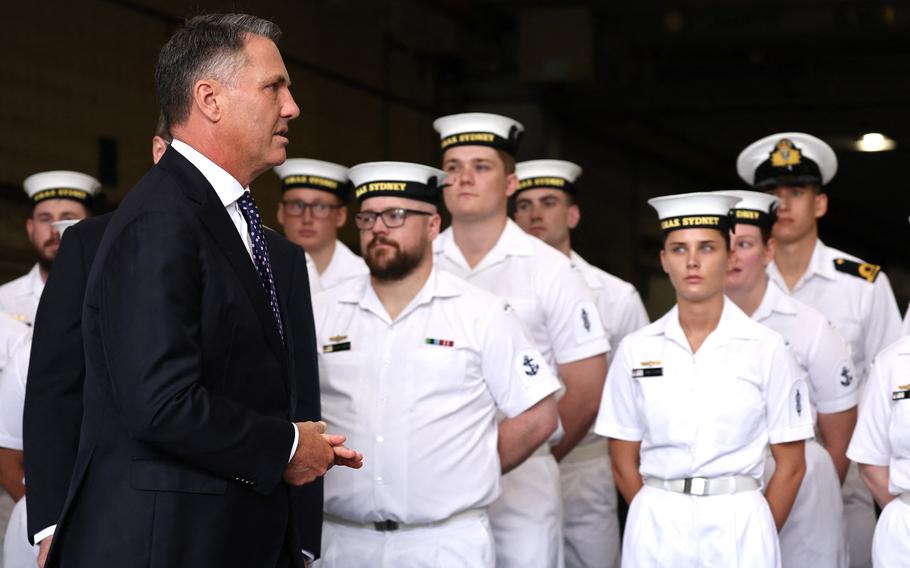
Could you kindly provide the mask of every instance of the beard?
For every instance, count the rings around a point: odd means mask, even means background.
[[[381,236],[377,236],[368,244],[364,259],[370,271],[372,277],[378,280],[390,282],[401,280],[413,272],[423,260],[426,253],[426,243],[422,242],[412,250],[403,251],[397,242],[388,240]],[[384,249],[377,252],[377,246],[381,244],[392,248],[392,250]]]
[[[51,238],[44,242],[41,247],[36,247],[36,251],[38,256],[38,263],[41,269],[45,271],[45,272],[50,271],[55,257],[59,249],[59,238]],[[56,248],[51,249],[52,245],[57,245]]]

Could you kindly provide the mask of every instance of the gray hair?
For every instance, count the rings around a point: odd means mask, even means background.
[[[181,124],[188,119],[192,105],[192,87],[200,79],[215,79],[231,85],[237,73],[247,63],[243,48],[249,36],[261,36],[277,43],[282,31],[272,22],[250,15],[238,14],[211,14],[196,16],[175,32],[161,50],[155,72],[155,84],[161,113],[165,123],[170,126]]]

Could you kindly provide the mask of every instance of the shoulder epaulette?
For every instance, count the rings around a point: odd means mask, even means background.
[[[881,271],[881,266],[863,262],[862,263],[843,258],[835,258],[834,263],[835,269],[839,271],[853,276],[862,278],[873,284]]]

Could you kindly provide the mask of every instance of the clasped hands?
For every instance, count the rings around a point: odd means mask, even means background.
[[[290,485],[297,486],[309,483],[322,476],[334,465],[339,465],[357,469],[363,466],[363,454],[344,446],[346,436],[339,434],[326,434],[326,423],[320,422],[299,422],[295,423],[299,433],[298,445],[294,454],[283,475],[284,480]]]

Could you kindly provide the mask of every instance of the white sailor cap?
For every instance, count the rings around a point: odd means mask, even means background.
[[[524,131],[524,126],[519,122],[509,117],[487,113],[462,113],[437,118],[433,124],[434,129],[441,135],[441,147],[443,151],[451,147],[468,145],[475,146],[489,146],[506,152],[513,156],[516,154],[521,135]]]
[[[436,205],[439,201],[446,176],[445,172],[436,168],[416,163],[386,161],[359,164],[352,167],[348,173],[351,182],[354,187],[354,197],[361,202],[371,197],[390,196],[419,200]]]
[[[737,159],[737,170],[740,177],[750,186],[760,189],[769,189],[782,185],[796,185],[817,184],[821,186],[828,184],[837,172],[838,162],[834,150],[824,141],[809,134],[797,132],[786,132],[767,136],[753,143],[741,152]]]
[[[731,221],[735,224],[750,224],[771,229],[776,221],[779,199],[771,194],[753,191],[736,190],[716,191],[716,194],[726,195],[740,199],[731,210]]]
[[[33,174],[24,180],[23,187],[34,205],[44,200],[58,198],[75,200],[90,207],[92,198],[100,192],[101,186],[100,182],[92,176],[74,171],[50,171]]]
[[[741,198],[710,192],[697,192],[666,196],[649,199],[648,203],[657,211],[662,230],[666,233],[681,229],[710,228],[726,231],[730,229],[730,211]]]
[[[300,188],[316,189],[331,193],[339,197],[342,201],[346,201],[349,196],[348,167],[338,164],[314,159],[298,158],[292,158],[286,160],[283,164],[274,168],[275,173],[282,179],[282,191]]]
[[[572,195],[576,192],[576,182],[582,173],[582,168],[578,165],[569,161],[545,159],[521,162],[516,164],[516,171],[519,181],[516,193],[530,189],[550,188],[562,190]]]

